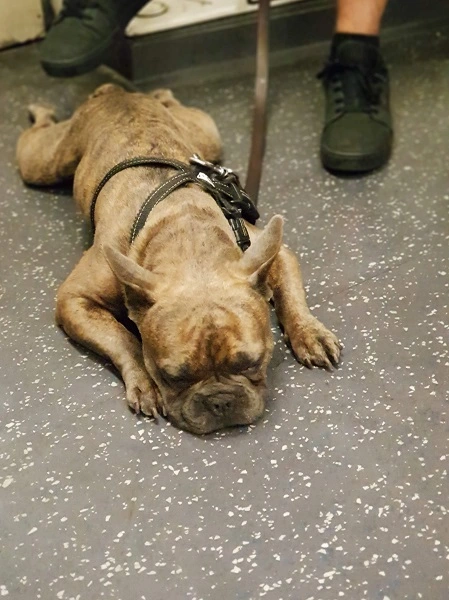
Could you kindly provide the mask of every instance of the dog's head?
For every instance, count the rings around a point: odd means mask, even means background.
[[[123,255],[109,248],[105,250],[111,267],[124,286],[129,315],[138,327],[141,335],[145,366],[163,398],[170,420],[176,425],[197,434],[203,434],[227,427],[253,423],[262,415],[265,403],[267,366],[271,356],[273,344],[267,303],[268,289],[266,282],[268,271],[281,246],[282,238],[282,218],[274,217],[248,250],[238,259],[227,264],[203,284],[180,281],[160,281],[154,274]]]

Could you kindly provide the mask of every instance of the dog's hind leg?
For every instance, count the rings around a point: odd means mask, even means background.
[[[190,143],[195,144],[193,150],[197,153],[204,159],[212,162],[216,162],[220,160],[222,155],[222,141],[217,127],[215,122],[211,116],[202,110],[192,107],[185,106],[178,101],[170,90],[164,89],[153,90],[149,95],[160,102],[165,108],[169,110],[173,118],[177,120],[181,127],[185,129],[186,133],[186,138]]]
[[[167,108],[170,108],[174,106],[180,106],[181,103],[176,99],[171,90],[165,88],[161,88],[152,91],[148,93],[149,96],[157,100]]]
[[[80,157],[76,136],[71,131],[72,120],[68,120],[60,123],[56,123],[53,109],[33,104],[29,109],[33,125],[22,133],[17,143],[17,158],[21,176],[26,183],[36,185],[53,185],[73,176]]]

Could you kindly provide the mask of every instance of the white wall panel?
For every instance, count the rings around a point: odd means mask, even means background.
[[[234,15],[256,10],[257,6],[249,4],[246,0],[154,0],[145,6],[136,18],[132,20],[127,29],[127,35],[136,36],[159,31],[166,30]],[[299,0],[272,0],[272,6],[291,3]]]
[[[245,0],[153,0],[142,9],[137,17],[132,20],[127,29],[127,35],[136,36],[166,30],[256,10],[256,5],[251,5]],[[0,0],[0,48],[9,46],[35,39],[43,35],[44,27],[40,0]],[[272,0],[273,6],[295,2],[301,0]],[[53,5],[57,11],[60,7],[63,0],[53,0]]]
[[[0,48],[3,48],[25,42],[36,38],[42,35],[44,29],[42,13],[40,0],[0,0]]]

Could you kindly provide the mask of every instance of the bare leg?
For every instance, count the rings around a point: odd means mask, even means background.
[[[311,314],[308,308],[299,264],[295,255],[288,248],[282,247],[270,269],[268,280],[269,285],[273,292],[273,297],[276,313],[297,359],[307,367],[318,366],[330,369],[338,364],[341,348],[336,336]]]
[[[36,105],[29,106],[30,115],[34,121],[33,126],[21,134],[17,147],[17,158],[21,175],[26,183],[37,185],[52,185],[59,182],[68,177],[73,176],[80,157],[74,137],[70,135],[71,120],[69,120],[56,124],[53,109]]]
[[[347,33],[367,35],[379,35],[381,20],[388,1],[389,0],[338,0],[337,9],[336,32],[341,33]]]
[[[145,369],[140,341],[116,319],[110,309],[119,303],[120,289],[105,259],[93,246],[83,256],[78,264],[58,291],[56,317],[58,323],[64,330],[68,336],[97,353],[111,360],[120,373],[125,384],[128,403],[137,413],[141,411],[156,418],[158,407],[165,413],[156,387]]]

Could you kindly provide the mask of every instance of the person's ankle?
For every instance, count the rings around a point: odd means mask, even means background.
[[[370,35],[350,33],[341,32],[337,31],[339,32],[334,33],[331,44],[331,48],[330,52],[331,58],[333,58],[342,44],[350,41],[362,43],[374,47],[378,49],[380,44],[379,35]]]

